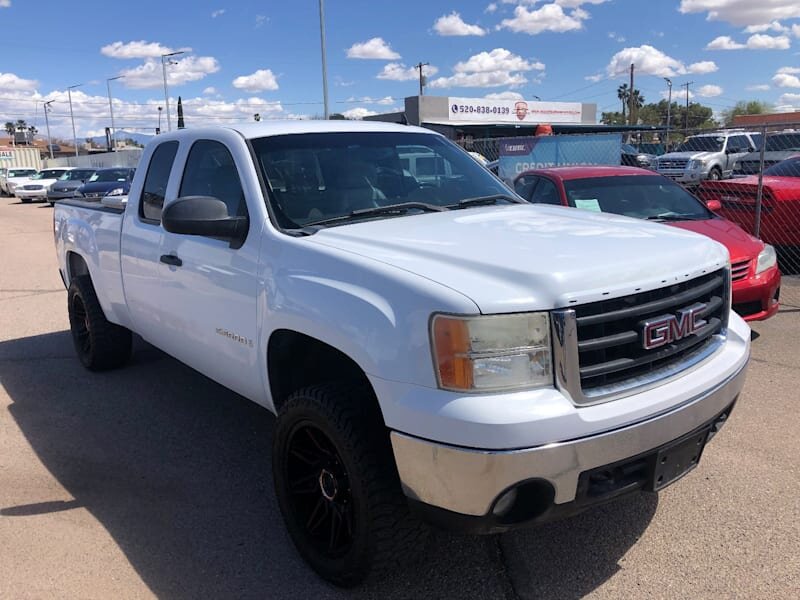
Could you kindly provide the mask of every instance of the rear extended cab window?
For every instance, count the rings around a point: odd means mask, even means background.
[[[178,141],[169,141],[161,144],[155,149],[151,157],[139,204],[139,217],[145,222],[153,224],[159,224],[167,185],[178,148]]]

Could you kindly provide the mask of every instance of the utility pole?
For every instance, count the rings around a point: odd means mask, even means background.
[[[48,140],[48,145],[50,157],[52,159],[54,158],[52,142],[50,131],[48,113],[50,109],[49,106],[54,100],[51,100],[43,103],[46,125]]]
[[[423,66],[429,66],[429,62],[423,63],[421,62],[414,66],[419,72],[419,94],[420,96],[424,95],[424,88],[426,84],[426,79],[423,73]]]
[[[71,120],[73,133],[73,141],[75,148],[75,156],[78,157],[78,148],[76,132],[74,120],[73,108],[72,104],[71,95],[71,90],[78,87],[82,86],[84,84],[77,84],[68,87],[68,97],[69,101],[70,113]]]
[[[664,77],[664,79],[668,86],[668,95],[667,118],[666,127],[667,131],[666,136],[665,150],[669,153],[669,147],[671,115],[671,109],[672,83],[671,79]]]
[[[185,53],[182,51],[178,51],[161,55],[163,82],[165,95],[166,115],[167,115],[168,131],[171,131],[171,120],[169,106],[169,95],[168,91],[166,67],[167,62],[172,63],[171,59],[165,62],[164,59]]]
[[[156,134],[160,134],[161,132],[161,116],[163,107],[159,106],[157,107],[158,113],[158,126],[156,130]]]
[[[690,82],[686,82],[680,86],[686,88],[685,94],[686,92],[686,107],[684,121],[684,128],[687,132],[688,130],[689,104],[689,86],[695,82]]]
[[[634,126],[634,106],[635,102],[634,95],[634,65],[635,64],[631,63],[630,68],[630,80],[629,103],[629,124]]]
[[[319,0],[320,35],[321,43],[322,74],[324,109],[324,118],[329,120],[328,86],[327,81],[326,41],[325,34],[324,11],[324,0]]]

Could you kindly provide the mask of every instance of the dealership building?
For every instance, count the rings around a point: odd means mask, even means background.
[[[608,126],[597,124],[597,105],[593,103],[567,102],[548,102],[533,100],[508,100],[438,96],[424,96],[405,97],[405,111],[374,115],[364,119],[422,126],[436,131],[453,140],[472,139],[533,135],[538,124],[550,124],[555,133],[584,133],[596,131],[608,131]]]

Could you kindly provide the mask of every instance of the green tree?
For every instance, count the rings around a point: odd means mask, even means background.
[[[15,130],[15,125],[13,122],[9,121],[4,124],[4,126],[5,130],[12,139],[12,141],[14,136]]]
[[[638,123],[638,116],[639,110],[644,106],[645,98],[638,89],[634,89],[633,91],[628,93],[629,110],[630,124],[634,125]]]
[[[748,101],[739,101],[732,108],[723,110],[721,114],[723,122],[727,126],[733,125],[734,117],[741,115],[753,115],[769,113],[773,111],[773,106],[769,103],[757,100],[752,100]]]
[[[614,112],[602,112],[600,122],[606,125],[626,125],[626,119],[624,114],[615,110]]]
[[[626,116],[626,108],[628,104],[630,96],[630,92],[629,88],[627,84],[623,84],[618,87],[617,94],[622,103],[622,114],[624,120]]]

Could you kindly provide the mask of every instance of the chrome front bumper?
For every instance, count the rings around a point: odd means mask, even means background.
[[[464,515],[479,516],[486,515],[499,495],[514,484],[534,478],[548,481],[555,490],[554,504],[563,504],[575,500],[579,476],[585,471],[634,457],[675,440],[713,419],[731,405],[744,387],[746,362],[737,372],[713,389],[684,403],[671,411],[645,421],[594,436],[537,447],[516,450],[492,451],[463,448],[429,441],[396,432],[391,432],[391,441],[404,492],[411,499]]]

